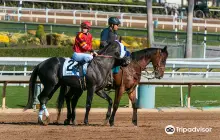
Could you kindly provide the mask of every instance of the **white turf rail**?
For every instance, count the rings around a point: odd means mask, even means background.
[[[143,77],[142,76],[140,83],[141,84],[161,85],[188,85],[188,108],[190,108],[190,93],[192,85],[220,85],[220,79],[209,79],[211,78],[205,79],[204,78],[200,79],[194,78],[189,79],[177,78],[173,78],[155,79],[149,80]],[[30,76],[0,76],[0,83],[5,83],[3,84],[2,101],[2,109],[5,109],[6,107],[6,88],[8,83],[28,83],[30,78]],[[39,82],[38,80],[37,82]]]

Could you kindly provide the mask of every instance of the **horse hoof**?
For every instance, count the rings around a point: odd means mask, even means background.
[[[67,119],[64,121],[64,125],[70,125],[70,120]]]
[[[43,125],[45,126],[49,124],[50,120],[49,116],[48,118],[47,116],[46,119],[44,121],[40,118],[38,118],[38,124]]]
[[[137,121],[132,121],[132,123],[135,125],[133,126],[137,126]]]
[[[103,123],[103,125],[107,125],[108,124],[108,120],[104,120]]]
[[[53,123],[54,125],[58,125],[59,124],[58,121],[54,121]]]
[[[114,124],[113,122],[109,122],[111,127],[115,125]]]
[[[109,122],[110,126],[114,126],[114,121],[113,120],[109,120]]]
[[[46,126],[50,123],[50,118],[49,117],[45,117],[47,118],[43,121],[43,125]]]
[[[110,127],[113,127],[114,125],[114,123],[110,124]]]
[[[84,122],[84,123],[87,127],[89,124],[88,122]]]
[[[77,121],[74,120],[72,123],[74,127],[75,126],[77,125]]]
[[[43,123],[41,119],[41,118],[38,117],[38,124],[43,125]]]

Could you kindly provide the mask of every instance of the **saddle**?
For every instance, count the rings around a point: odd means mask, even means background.
[[[61,74],[60,72],[61,76],[61,77],[66,76],[74,76],[78,77],[80,84],[82,89],[84,90],[86,89],[85,78],[86,72],[86,68],[83,68],[87,66],[83,66],[87,63],[83,62],[79,62],[72,60],[74,59],[68,58],[67,58],[64,63],[62,67],[63,67],[62,70]]]

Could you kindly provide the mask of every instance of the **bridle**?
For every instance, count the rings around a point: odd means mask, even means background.
[[[146,73],[146,75],[144,77],[148,79],[154,79],[155,78],[155,74],[160,72],[160,70],[164,70],[165,68],[165,66],[161,66],[161,60],[159,60],[159,64],[158,62],[156,66],[153,65],[154,69],[154,71],[150,73],[150,72],[147,71],[147,68],[144,69]],[[161,54],[161,49],[160,51],[160,56]],[[150,75],[152,77],[147,77]],[[139,62],[138,64],[140,65]],[[160,57],[160,59],[161,59],[161,58]],[[151,60],[151,62],[152,62],[152,61]],[[153,76],[153,74],[154,74],[154,75]]]

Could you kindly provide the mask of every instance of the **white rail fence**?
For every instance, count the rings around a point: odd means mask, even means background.
[[[166,63],[166,67],[167,69],[165,72],[165,77],[184,77],[186,78],[191,76],[198,77],[206,78],[211,77],[219,77],[220,79],[220,70],[219,72],[215,69],[220,69],[220,58],[208,58],[206,59],[200,58],[182,59],[178,58],[180,59],[168,59]],[[26,75],[31,74],[32,71],[28,71],[27,68],[29,66],[34,66],[49,58],[43,58],[23,57],[0,57],[0,66],[3,66],[0,70],[0,75],[15,75],[17,74],[22,75]],[[14,66],[13,70],[5,70],[6,65],[7,66]],[[16,66],[24,67],[23,68],[23,70],[16,70]],[[148,67],[148,68],[152,68],[152,67],[151,63]],[[191,69],[197,69],[197,71],[191,71]],[[179,69],[184,69],[184,71],[179,71]],[[214,70],[216,71],[212,72]]]
[[[108,24],[108,18],[111,16],[116,16],[120,17],[121,22],[121,26],[126,27],[132,27],[133,24],[139,24],[146,29],[147,25],[146,14],[127,13],[113,12],[94,11],[86,10],[71,10],[49,9],[40,9],[26,8],[12,7],[8,7],[0,6],[0,20],[5,20],[7,15],[8,16],[12,17],[18,21],[27,20],[29,20],[33,22],[38,22],[39,20],[43,20],[47,23],[50,19],[53,23],[57,23],[57,20],[67,20],[71,23],[73,24],[77,24],[77,22],[81,23],[82,21],[87,20],[91,21],[94,25],[98,26],[98,23],[103,23]],[[178,26],[181,31],[186,25],[187,25],[186,20],[182,20],[182,19],[186,19],[188,17],[181,17],[183,18],[176,23],[175,16],[169,15],[153,15],[154,20],[152,21],[153,23],[156,19],[158,25],[162,26],[162,28],[165,28],[165,26],[172,26],[174,30],[176,24]],[[215,28],[216,33],[220,27],[220,20],[208,19],[206,25],[208,27]],[[194,21],[193,26],[198,28],[198,32],[202,26],[203,28],[206,21],[206,19],[194,18]],[[196,23],[196,21],[200,21],[200,23]]]

